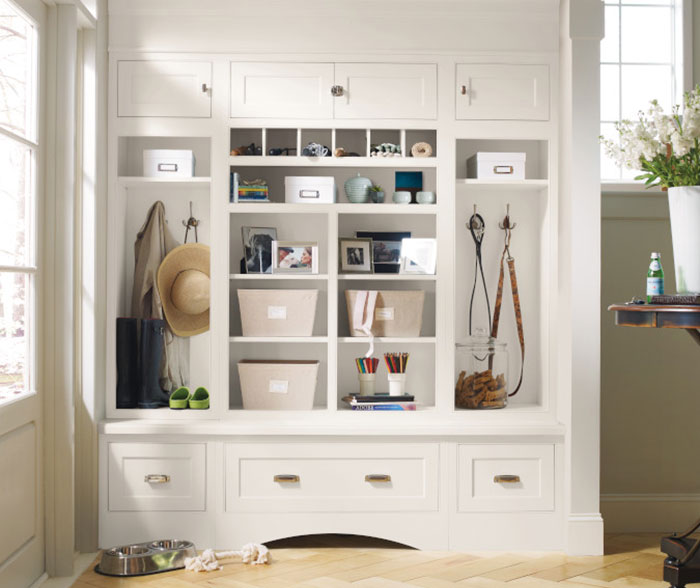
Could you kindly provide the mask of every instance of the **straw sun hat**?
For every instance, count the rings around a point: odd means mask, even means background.
[[[197,243],[190,243],[175,248],[168,253],[160,265],[157,274],[157,283],[166,320],[174,334],[183,337],[191,336],[207,331],[209,327],[210,283],[210,246]]]

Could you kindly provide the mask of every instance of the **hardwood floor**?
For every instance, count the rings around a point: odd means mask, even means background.
[[[274,563],[264,566],[247,566],[236,561],[222,562],[224,569],[211,573],[197,573],[182,571],[128,579],[110,578],[95,573],[92,566],[73,584],[73,588],[285,588],[292,586],[306,588],[396,588],[400,587],[447,588],[582,588],[611,587],[666,588],[669,584],[662,582],[662,565],[664,557],[659,550],[659,534],[625,534],[606,536],[605,555],[597,557],[570,557],[557,553],[527,552],[500,553],[488,552],[422,552],[376,539],[330,535],[303,537],[269,543]]]

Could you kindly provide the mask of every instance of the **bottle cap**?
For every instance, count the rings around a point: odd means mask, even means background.
[[[658,252],[652,252],[651,254],[651,258],[660,258],[660,253]]]

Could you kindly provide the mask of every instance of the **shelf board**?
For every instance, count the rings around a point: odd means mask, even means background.
[[[457,178],[456,183],[457,187],[464,186],[470,189],[477,189],[485,191],[491,190],[496,191],[512,190],[515,191],[539,191],[549,188],[549,180],[545,179],[506,180],[474,179]]]
[[[437,275],[411,274],[376,274],[338,274],[338,280],[353,280],[363,281],[367,280],[372,281],[437,281]]]
[[[328,274],[311,274],[305,273],[295,274],[291,273],[277,274],[242,274],[230,274],[229,277],[232,280],[300,280],[323,281],[328,280]]]
[[[436,337],[374,337],[374,343],[404,344],[434,344],[436,341]],[[355,343],[366,344],[370,341],[368,337],[339,337],[338,340],[341,343]]]
[[[133,187],[155,185],[160,185],[170,187],[181,186],[179,187],[203,186],[211,184],[211,177],[184,177],[180,178],[158,177],[119,176],[118,183],[121,187]]]
[[[228,338],[231,343],[311,343],[328,343],[328,336],[289,337],[253,337],[236,336]]]
[[[245,202],[241,203],[229,203],[229,213],[269,213],[326,214],[330,212],[337,212],[341,214],[404,214],[433,215],[437,214],[437,204],[425,205],[406,205],[390,203],[378,204],[370,203],[362,204],[340,203],[316,204],[282,203],[273,202],[263,203],[254,203]]]
[[[300,156],[229,156],[229,166],[240,167],[344,167],[424,168],[437,168],[437,158],[433,157],[429,158],[399,157],[392,158],[372,157],[344,157],[340,158],[330,157],[317,158]]]

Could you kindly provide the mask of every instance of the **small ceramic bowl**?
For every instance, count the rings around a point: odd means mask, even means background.
[[[434,204],[436,201],[435,193],[431,191],[419,191],[416,196],[416,200],[418,204]]]
[[[392,198],[393,202],[399,204],[409,204],[411,201],[411,192],[407,191],[395,191]]]

